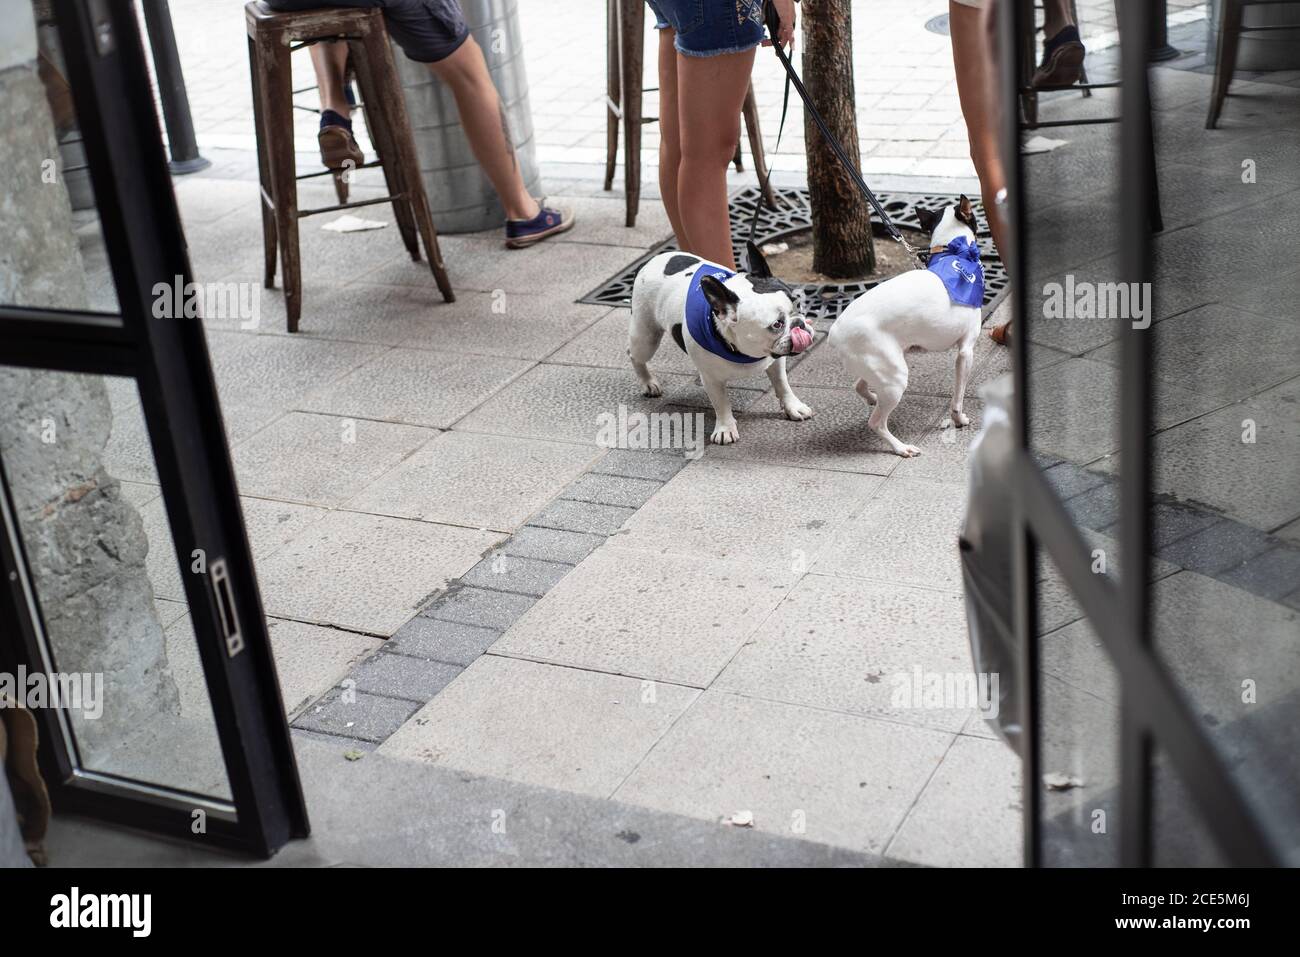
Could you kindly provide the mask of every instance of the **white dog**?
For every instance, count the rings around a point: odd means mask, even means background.
[[[910,350],[943,351],[958,347],[951,415],[954,426],[968,426],[969,418],[962,412],[963,400],[982,319],[984,276],[975,239],[976,221],[970,201],[964,194],[958,203],[937,214],[924,209],[916,210],[922,227],[931,234],[931,256],[927,269],[903,273],[863,293],[842,313],[829,331],[829,342],[836,348],[849,374],[857,378],[856,392],[874,407],[867,422],[900,457],[919,455],[920,450],[897,439],[889,430],[888,419],[902,397],[909,380],[905,353]]]
[[[759,250],[751,242],[748,246],[750,272],[740,274],[680,251],[663,253],[649,260],[637,274],[633,287],[628,356],[647,397],[661,396],[662,388],[646,365],[656,352],[664,333],[670,331],[678,346],[688,354],[697,369],[715,412],[715,427],[710,437],[714,445],[736,443],[738,431],[726,388],[731,379],[765,370],[787,418],[798,421],[810,418],[814,412],[793,393],[786,376],[785,357],[805,350],[813,341],[812,325],[796,312],[789,285],[773,277]]]

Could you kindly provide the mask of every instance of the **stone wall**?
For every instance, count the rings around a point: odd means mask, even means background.
[[[113,427],[112,407],[102,377],[0,367],[0,449],[56,666],[62,672],[104,673],[104,712],[97,721],[73,716],[81,756],[88,767],[111,767],[112,749],[144,724],[179,713],[179,695],[167,668],[164,640],[145,566],[149,544],[138,512],[123,496],[120,483],[104,469],[104,452]],[[0,166],[5,180],[0,205],[0,302],[38,307],[85,308],[88,300],[67,192],[59,177],[53,184],[42,179],[42,161],[58,157],[53,124],[34,62],[36,43],[30,0],[0,0]]]

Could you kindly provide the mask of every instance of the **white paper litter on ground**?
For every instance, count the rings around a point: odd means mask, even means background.
[[[770,256],[782,254],[789,249],[788,243],[780,242],[775,243],[769,243],[762,246],[760,251],[766,256]]]
[[[1067,144],[1068,140],[1055,140],[1043,136],[1035,135],[1023,143],[1021,149],[1022,155],[1030,155],[1048,152]]]
[[[345,233],[363,231],[384,228],[388,225],[384,222],[368,220],[346,214],[334,220],[329,222],[322,226],[323,230]]]

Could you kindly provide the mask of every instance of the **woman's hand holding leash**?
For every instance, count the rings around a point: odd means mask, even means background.
[[[793,49],[795,36],[796,16],[795,4],[798,0],[768,0],[776,10],[780,21],[780,26],[776,34],[776,38],[782,47]],[[762,46],[772,46],[772,39],[766,39],[762,41]]]

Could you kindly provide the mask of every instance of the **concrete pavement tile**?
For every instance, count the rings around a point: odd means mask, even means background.
[[[788,575],[750,564],[694,557],[672,556],[606,546],[595,551],[534,606],[492,647],[495,653],[699,687],[707,686],[751,633],[775,607],[788,587]]]
[[[965,511],[966,488],[962,485],[907,478],[897,475],[887,478],[859,513],[842,525],[813,566],[814,572],[959,592],[963,589],[957,541]]]
[[[562,296],[547,292],[493,294],[458,290],[456,303],[443,303],[436,287],[381,287],[359,284],[349,288],[373,291],[382,290],[385,299],[418,315],[418,324],[397,344],[414,348],[539,360],[553,353],[560,344],[589,334],[593,323],[610,311],[608,306],[573,303],[569,289]]]
[[[573,566],[549,561],[511,556],[503,550],[499,550],[492,555],[482,560],[460,577],[462,582],[470,586],[529,595],[540,597],[570,571]]]
[[[525,526],[512,535],[502,547],[506,554],[526,558],[536,558],[548,561],[576,564],[581,561],[605,540],[604,536],[533,526]]]
[[[764,393],[751,410],[737,417],[740,441],[730,446],[708,446],[704,456],[717,461],[741,461],[800,466],[816,463],[819,469],[889,475],[901,461],[867,425],[870,408],[852,389],[824,389],[802,386],[797,392],[802,400],[814,409],[814,418],[800,422],[788,421],[776,407],[776,400],[770,392]],[[948,404],[942,399],[917,395],[905,398],[890,419],[891,431],[903,442],[915,442]]]
[[[286,711],[291,717],[299,713],[312,699],[325,692],[345,676],[360,659],[380,647],[381,641],[371,636],[284,619],[268,618],[267,623]]]
[[[393,653],[465,666],[477,659],[500,635],[499,631],[465,624],[417,616],[401,627],[385,645],[385,649]]]
[[[598,444],[603,432],[620,421],[620,412],[632,413],[675,412],[712,410],[696,376],[659,375],[665,395],[652,399],[644,398],[631,368],[620,370],[543,364],[536,366],[457,423],[457,429]],[[732,407],[741,411],[760,394],[754,388],[731,388]],[[704,442],[712,428],[712,412],[706,413]],[[699,439],[698,432],[692,432],[691,439]]]
[[[1087,464],[1119,449],[1120,391],[1119,371],[1115,367],[1089,359],[1071,359],[1031,374],[1031,389],[1037,398],[1030,425],[1032,446],[1078,464]],[[1205,395],[1170,386],[1156,391],[1153,419],[1156,429],[1166,429],[1215,408],[1218,403]]]
[[[969,677],[973,671],[961,595],[865,580],[808,575],[745,644],[711,687],[717,690],[848,712],[887,717],[897,721],[955,732],[961,730],[977,701],[926,702],[916,700],[917,670],[921,672],[922,692],[928,675]]]
[[[240,491],[248,495],[325,506],[338,506],[377,479],[437,434],[432,430],[409,426],[327,415],[291,412],[232,451]]]
[[[347,502],[348,509],[430,521],[451,523],[510,531],[520,526],[527,518],[562,491],[599,454],[589,446],[449,431],[439,435]]]
[[[743,811],[752,813],[756,830],[774,834],[792,834],[838,846],[882,852],[946,751],[952,735],[890,722],[706,690],[614,795],[618,800],[717,822]]]
[[[722,462],[706,459],[684,468],[627,522],[626,530],[611,540],[612,546],[688,555],[746,559],[765,564],[772,573],[784,573],[791,582],[818,559],[848,515],[856,513],[881,488],[879,477],[750,463]]]
[[[532,517],[529,525],[555,529],[607,536],[618,530],[635,512],[633,508],[576,501],[557,500]]]
[[[1173,387],[1183,392],[1196,391],[1228,403],[1242,400],[1293,377],[1300,360],[1300,347],[1296,343],[1292,319],[1283,317],[1280,304],[1275,318],[1238,309],[1236,302],[1212,303],[1154,324],[1151,330],[1157,395],[1162,388]],[[1118,367],[1120,363],[1119,343],[1115,341],[1087,356]]]
[[[402,699],[379,696],[353,691],[349,697],[355,700],[344,700],[342,693],[336,688],[319,701],[305,709],[293,722],[293,728],[376,743],[384,741],[400,728],[419,708],[418,703]]]
[[[577,224],[573,230],[558,237],[562,241],[648,249],[671,237],[674,232],[661,202],[643,200],[639,206],[636,225],[630,228],[626,225],[626,204],[621,196],[596,198],[561,196],[556,201],[571,208],[577,216]]]
[[[380,639],[347,631],[278,618],[267,618],[266,622],[285,710],[291,718],[301,712],[312,700],[326,692],[347,674],[357,662],[380,646]],[[189,715],[211,715],[210,701],[190,616],[187,612],[167,627],[166,642],[169,669],[181,695],[183,713]]]
[[[1015,752],[1000,740],[985,740],[963,735],[957,737],[886,851],[888,858],[939,867],[1017,867],[1022,864],[1021,835],[1022,818],[1020,761]]]
[[[618,506],[630,508],[639,508],[664,486],[661,481],[589,473],[581,476],[563,491],[562,498],[566,500]]]
[[[1237,521],[1262,530],[1274,528],[1300,515],[1300,485],[1294,482],[1294,466],[1300,446],[1300,422],[1293,404],[1260,396],[1220,410],[1155,435],[1151,443],[1154,491],[1208,506]],[[1123,465],[1115,458],[1106,467],[1119,473]],[[1254,428],[1255,442],[1242,441],[1249,428]]]
[[[489,590],[457,585],[437,598],[420,612],[421,617],[463,623],[503,631],[535,604],[537,599],[533,596]]]
[[[357,691],[392,698],[402,698],[423,704],[441,692],[463,669],[458,665],[396,654],[381,652],[362,661],[349,675]]]
[[[380,753],[583,794],[609,797],[699,693],[694,689],[487,655],[475,662],[381,747]]]
[[[441,428],[447,428],[531,366],[530,361],[486,356],[475,356],[410,349],[393,349],[330,385],[316,390],[301,401],[301,409],[331,414]]]
[[[420,601],[474,564],[501,537],[492,533],[350,512],[332,512],[259,566],[264,601],[269,614],[384,635],[391,634],[416,613]]]
[[[337,381],[356,368],[388,351],[388,347],[380,344],[316,340],[209,330],[206,337],[212,366],[223,405],[287,409],[297,406],[310,391]]]
[[[671,452],[658,453],[633,451],[622,449],[610,449],[588,469],[591,473],[616,475],[665,481],[671,478],[689,462],[683,455]]]
[[[1231,570],[1218,576],[1224,582],[1259,596],[1279,602],[1295,590],[1300,581],[1300,549],[1285,543],[1281,543],[1270,550],[1252,557]]]

